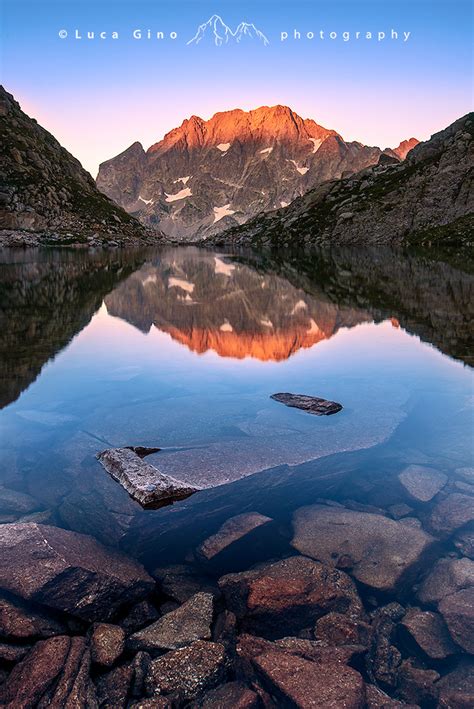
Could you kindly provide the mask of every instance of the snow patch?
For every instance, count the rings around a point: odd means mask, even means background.
[[[287,207],[289,203],[285,201],[280,201],[280,205],[283,209],[283,207]]]
[[[233,271],[235,270],[235,265],[227,263],[223,261],[218,257],[214,257],[215,265],[215,274],[221,274],[227,276],[231,276]]]
[[[273,328],[273,324],[271,320],[267,319],[261,319],[260,321],[263,326]]]
[[[180,177],[173,181],[174,185],[175,183],[182,182],[185,186],[189,180],[192,176],[186,176],[184,177]]]
[[[154,275],[149,275],[144,279],[142,281],[142,286],[146,286],[150,284],[154,284],[157,282],[157,278],[156,274],[152,274]]]
[[[187,282],[186,280],[173,277],[170,277],[168,283],[169,287],[175,287],[180,288],[188,293],[193,293],[195,286],[195,284]]]
[[[146,205],[153,204],[154,200],[152,199],[148,200],[144,198],[141,196],[139,196],[138,199],[139,200],[146,204]]]
[[[223,332],[233,332],[233,328],[232,326],[227,319],[226,319],[219,329]]]
[[[183,199],[192,195],[191,189],[189,188],[184,188],[177,193],[172,195],[167,193],[165,193],[166,197],[165,201],[170,203],[179,200]]]
[[[312,317],[310,320],[310,327],[306,330],[307,334],[313,334],[324,335],[324,334]]]
[[[301,300],[299,300],[295,305],[291,312],[291,316],[302,310],[304,310],[308,307],[305,301]]]
[[[226,216],[231,215],[235,213],[235,211],[230,209],[230,203],[221,207],[215,207],[213,208],[214,214],[214,223],[218,222],[218,221]]]
[[[309,168],[307,167],[299,167],[298,163],[294,160],[290,160],[294,165],[297,171],[302,175],[306,174],[307,171],[308,173]]]
[[[266,148],[259,151],[262,154],[269,154],[273,151],[273,147],[268,147],[270,148]]]
[[[310,138],[308,139],[313,143],[313,147],[312,152],[313,154],[317,152],[321,145],[322,145],[323,141],[322,139]]]
[[[221,143],[216,146],[218,150],[219,150],[222,152],[227,152],[231,145],[231,143]]]

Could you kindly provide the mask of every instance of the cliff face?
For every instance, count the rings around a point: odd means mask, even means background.
[[[56,242],[82,242],[97,243],[116,240],[118,244],[152,239],[140,223],[99,191],[90,175],[82,167],[80,163],[59,144],[54,137],[23,112],[12,96],[0,86],[0,135],[3,149],[2,164],[2,186],[0,194],[0,234],[3,243],[19,243],[34,244],[41,241]]]
[[[389,156],[383,156],[378,166],[367,168],[346,179],[326,182],[285,208],[257,217],[242,227],[230,230],[216,239],[215,243],[233,243],[277,246],[281,245],[317,243],[348,244],[389,244],[438,242],[446,244],[467,244],[472,241],[474,202],[473,174],[474,154],[473,142],[474,126],[474,114],[468,114],[424,143],[419,144],[409,152],[404,162],[391,164]]]
[[[123,153],[100,165],[97,184],[102,191],[146,224],[160,227],[164,233],[179,241],[196,240],[218,233],[230,226],[241,224],[261,212],[282,207],[321,182],[356,172],[367,166],[377,163],[382,152],[379,148],[365,146],[357,142],[346,142],[333,130],[326,129],[309,119],[303,119],[286,106],[260,107],[248,112],[239,109],[215,114],[208,122],[194,115],[145,152],[140,143],[135,143]],[[405,149],[400,145],[395,151],[385,150],[397,160]]]

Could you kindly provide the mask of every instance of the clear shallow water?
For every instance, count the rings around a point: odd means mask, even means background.
[[[2,294],[2,367],[0,384],[1,482],[5,487],[30,493],[36,500],[39,520],[91,534],[107,544],[118,545],[150,564],[181,561],[228,517],[248,509],[266,513],[289,527],[293,510],[320,497],[366,501],[362,479],[372,481],[371,503],[377,499],[377,490],[409,463],[427,464],[448,473],[472,463],[472,380],[470,329],[473,277],[457,268],[388,252],[340,252],[276,261],[249,256],[229,256],[185,248],[142,253],[2,252],[0,270]],[[105,448],[126,445],[159,446],[164,450],[148,459],[165,472],[208,489],[168,508],[143,511],[101,467],[94,455]],[[340,401],[344,410],[332,417],[313,417],[269,399],[277,391],[299,392]],[[6,512],[0,515],[4,523],[19,517]],[[240,558],[235,564],[243,569],[250,559]],[[398,499],[381,500],[384,507]]]

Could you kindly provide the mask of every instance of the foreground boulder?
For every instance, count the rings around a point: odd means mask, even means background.
[[[213,618],[213,598],[212,594],[200,592],[192,597],[177,609],[166,614],[157,621],[130,636],[128,644],[131,648],[151,651],[158,650],[169,650],[181,648],[197,640],[211,639],[211,625]]]
[[[139,600],[153,590],[155,583],[139,563],[111,549],[106,548],[89,536],[49,526],[29,523],[13,523],[0,526],[0,587],[19,596],[71,614],[89,621],[108,620],[122,605]]]
[[[132,448],[116,448],[103,451],[97,455],[98,460],[109,474],[124,487],[127,492],[143,506],[159,506],[188,497],[199,489],[162,473],[155,467],[148,463]],[[152,452],[157,449],[148,449]]]
[[[301,556],[295,556],[273,563],[263,565],[256,569],[224,576],[219,581],[219,586],[225,597],[226,605],[241,621],[242,627],[247,631],[270,638],[276,638],[295,633],[305,628],[313,627],[316,620],[327,612],[336,611],[358,616],[362,611],[362,605],[352,580],[343,572]]]
[[[419,465],[410,465],[403,470],[398,476],[400,483],[411,499],[420,502],[428,502],[446,485],[448,478],[444,473],[434,469]]]
[[[447,624],[450,633],[455,642],[459,645],[467,652],[474,653],[474,588],[460,590],[456,593],[445,597],[439,604],[439,610]]]
[[[174,695],[181,700],[188,701],[195,699],[224,681],[227,668],[227,660],[224,646],[218,643],[202,641],[197,641],[188,647],[173,651],[151,662],[149,671],[145,681],[146,692],[148,696],[161,695]]]
[[[336,414],[343,409],[342,405],[336,402],[306,395],[301,394],[281,393],[271,394],[271,398],[290,407],[300,409],[308,413],[319,416]]]
[[[294,514],[294,534],[292,545],[300,552],[332,566],[347,569],[357,580],[378,591],[394,592],[411,583],[417,572],[427,557],[434,540],[422,530],[379,515],[320,505],[313,505],[301,508]]]
[[[6,683],[4,696],[8,709],[29,709],[33,707],[96,707],[95,690],[89,675],[90,655],[85,638],[77,637],[58,636],[37,643],[21,662],[14,667]]]

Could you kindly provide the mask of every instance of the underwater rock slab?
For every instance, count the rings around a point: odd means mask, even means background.
[[[155,467],[143,460],[142,448],[139,453],[133,448],[106,449],[97,455],[98,460],[109,474],[122,485],[127,492],[143,506],[150,506],[169,503],[176,500],[183,499],[191,495],[199,489],[162,473]],[[158,449],[146,449],[154,452]]]
[[[342,405],[338,403],[321,398],[300,394],[286,393],[275,393],[269,398],[284,404],[289,407],[300,409],[308,413],[319,416],[328,415],[332,415],[342,410]]]

